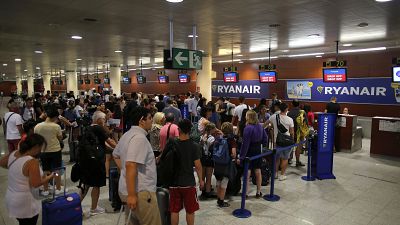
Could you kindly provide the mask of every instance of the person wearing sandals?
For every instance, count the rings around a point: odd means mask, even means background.
[[[0,166],[4,168],[8,168],[8,187],[6,193],[6,206],[10,217],[13,217],[17,219],[20,225],[36,225],[41,208],[41,201],[39,197],[39,187],[48,182],[56,175],[53,173],[44,177],[42,172],[38,158],[42,150],[47,145],[43,136],[37,134],[33,134],[26,137],[26,139],[19,144],[19,150],[15,151],[4,157],[0,161]]]
[[[261,154],[261,145],[267,145],[267,135],[265,130],[259,122],[257,114],[254,110],[249,110],[246,114],[246,125],[243,132],[243,141],[240,152],[240,161],[242,164],[246,157],[250,157],[255,156]],[[260,158],[250,162],[248,176],[248,181],[249,183],[252,168],[254,169],[256,178],[257,190],[256,194],[256,198],[262,197],[261,189],[262,177],[261,170],[262,162],[262,158]],[[247,187],[250,187],[248,182]],[[249,188],[246,189],[249,190]]]

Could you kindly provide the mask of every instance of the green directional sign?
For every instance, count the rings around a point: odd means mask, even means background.
[[[172,48],[172,67],[175,69],[192,69],[201,70],[202,68],[202,53],[201,51],[185,49],[176,48]]]

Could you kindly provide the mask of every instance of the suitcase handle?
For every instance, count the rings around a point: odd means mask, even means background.
[[[117,222],[117,225],[119,225],[120,221],[120,219],[124,210],[126,206],[126,203],[123,203],[123,205],[121,207],[119,215]],[[124,224],[127,225],[128,225],[130,220],[131,220],[132,212],[132,210],[129,210],[128,218],[127,219]]]
[[[67,187],[66,182],[66,168],[67,167],[64,166],[60,167],[52,169],[52,173],[53,172],[61,170],[64,170],[64,197],[66,197],[66,185]],[[55,191],[56,187],[55,182],[55,178],[53,178],[53,193],[52,197],[53,195],[52,201],[56,200],[55,199]]]

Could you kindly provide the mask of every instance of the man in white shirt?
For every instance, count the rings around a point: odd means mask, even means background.
[[[132,122],[132,126],[121,138],[113,153],[113,155],[119,165],[120,163],[121,174],[119,182],[119,193],[122,201],[127,203],[125,214],[128,215],[131,209],[132,215],[130,219],[131,224],[142,224],[161,225],[161,219],[157,201],[156,192],[157,175],[154,155],[153,150],[146,136],[152,125],[152,120],[151,111],[143,107],[136,107],[129,116]]]
[[[247,105],[245,103],[245,98],[244,96],[240,96],[239,98],[239,102],[240,102],[238,106],[235,107],[232,120],[232,123],[234,123],[234,121],[237,117],[237,121],[240,122],[241,120],[243,110],[247,108],[248,109],[252,109]]]
[[[286,103],[282,103],[279,105],[280,113],[278,114],[273,114],[269,119],[270,123],[272,123],[274,132],[274,146],[276,146],[276,140],[278,133],[278,129],[277,116],[280,123],[281,124],[285,127],[287,131],[284,135],[288,135],[289,136],[294,137],[294,124],[293,119],[288,116],[287,117],[288,107]],[[288,164],[288,160],[290,156],[292,149],[289,149],[282,151],[277,155],[277,159],[276,170],[277,172],[279,167],[279,161],[280,159],[281,169],[281,174],[278,179],[282,181],[287,179],[285,174]],[[278,176],[278,171],[275,175]]]
[[[27,98],[25,102],[25,106],[23,108],[23,113],[22,117],[23,121],[26,121],[30,119],[36,119],[35,115],[35,111],[33,105],[33,99],[31,98]]]
[[[5,124],[6,130],[6,138],[8,145],[8,149],[10,153],[18,149],[18,145],[20,141],[22,133],[23,133],[23,120],[19,113],[19,108],[16,102],[13,102],[9,104],[9,112],[6,113],[4,117]]]
[[[189,100],[187,101],[189,113],[190,113],[192,118],[198,116],[197,110],[198,100],[198,96],[192,94]]]

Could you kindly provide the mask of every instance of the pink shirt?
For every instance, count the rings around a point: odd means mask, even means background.
[[[160,133],[160,151],[163,151],[167,141],[167,134],[168,128],[171,123],[167,123],[161,128]],[[170,128],[169,137],[179,137],[179,130],[177,125],[173,124],[172,124]]]

